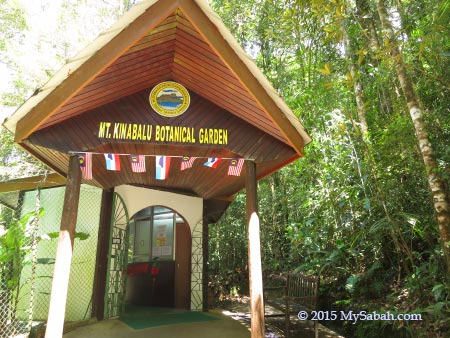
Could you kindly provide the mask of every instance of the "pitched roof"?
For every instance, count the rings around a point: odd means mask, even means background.
[[[12,116],[5,120],[4,125],[15,134],[15,141],[62,176],[67,173],[68,154],[72,151],[135,153],[146,155],[165,154],[171,156],[184,155],[206,157],[240,157],[257,162],[257,173],[260,178],[304,155],[303,148],[311,139],[298,119],[277,93],[252,60],[242,49],[220,19],[203,0],[147,0],[135,6],[114,25],[67,63],[33,96],[26,101]],[[114,116],[121,121],[141,121],[132,123],[166,123],[160,117],[148,114],[148,91],[162,81],[176,81],[188,88],[192,98],[190,113],[177,120],[187,126],[199,120],[210,128],[228,128],[235,133],[233,140],[226,146],[194,145],[161,143],[117,142],[98,139],[98,123]],[[197,164],[202,179],[198,181],[192,173],[162,182],[125,172],[113,176],[99,164],[94,163],[94,180],[87,183],[106,188],[126,183],[188,193],[205,198],[229,197],[244,187],[244,179],[227,177],[226,169],[206,172]]]
[[[275,125],[266,126],[268,132],[273,126],[281,132],[280,138],[291,145],[301,155],[303,146],[311,139],[298,119],[277,93],[250,57],[246,54],[220,19],[211,9],[204,0],[149,0],[137,5],[124,15],[121,19],[62,67],[35,95],[31,97],[10,117],[5,120],[4,125],[16,135],[15,139],[19,142],[44,125],[48,125],[54,115],[66,105],[76,101],[77,94],[123,55],[128,54],[139,41],[150,32],[157,34],[164,30],[169,30],[184,23],[188,29],[194,29],[201,36],[197,38],[208,45],[235,79],[239,81],[236,91],[245,91],[256,108],[261,118],[267,119],[266,123]],[[164,27],[161,23],[172,15],[176,15],[178,23]],[[241,117],[238,108],[233,113]],[[159,32],[154,28],[160,28]]]

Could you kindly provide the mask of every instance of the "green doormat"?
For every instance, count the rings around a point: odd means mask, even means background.
[[[197,322],[217,320],[217,318],[202,312],[195,312],[172,309],[156,308],[130,308],[119,319],[133,329],[138,330],[153,327],[175,324],[182,323]]]

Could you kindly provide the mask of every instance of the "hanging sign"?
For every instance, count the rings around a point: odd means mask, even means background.
[[[169,117],[175,117],[180,115],[184,113],[188,108],[190,104],[190,97],[189,93],[185,87],[178,83],[170,81],[166,81],[168,82],[163,82],[155,86],[150,93],[149,100],[150,104],[154,111],[155,111],[162,116]]]
[[[124,141],[141,141],[171,143],[197,144],[214,145],[228,145],[228,129],[216,128],[199,128],[192,126],[180,126],[136,123],[103,121],[99,121],[98,137],[102,139],[110,139]],[[180,84],[172,81],[167,81],[156,85],[151,91],[149,98],[150,105],[159,115],[167,117],[174,117],[179,116],[187,110],[190,104],[190,95],[186,88]]]

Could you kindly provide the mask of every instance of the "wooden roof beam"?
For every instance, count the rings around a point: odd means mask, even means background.
[[[43,175],[25,178],[19,179],[15,179],[3,182],[0,182],[0,193],[3,193],[17,191],[24,191],[33,190],[37,188],[44,188],[60,186],[64,185],[66,182],[66,178],[56,173],[53,173],[48,175]]]

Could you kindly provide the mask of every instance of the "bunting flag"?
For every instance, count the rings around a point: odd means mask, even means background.
[[[232,159],[230,162],[228,170],[228,175],[236,176],[240,176],[243,167],[244,161],[244,159]]]
[[[221,158],[208,158],[208,161],[204,163],[204,165],[212,168],[216,168],[221,160]]]
[[[168,178],[171,157],[161,156],[156,156],[156,179],[159,180],[164,180]]]
[[[132,171],[133,172],[137,173],[141,173],[146,172],[145,157],[146,156],[140,155],[130,155],[130,160]]]
[[[80,167],[83,179],[88,180],[92,180],[92,153],[77,153]],[[156,179],[160,180],[164,180],[168,178],[170,166],[171,157],[167,156],[156,156]],[[132,155],[129,155],[132,172],[137,173],[141,173],[146,172],[145,155]],[[104,154],[107,170],[116,171],[120,171],[120,154]],[[240,176],[241,174],[244,163],[244,159],[235,158],[230,160],[228,171],[228,175],[236,176]],[[186,169],[192,168],[194,161],[199,157],[193,157],[183,156],[181,160],[180,169],[182,171]],[[223,158],[209,158],[203,165],[212,168],[217,168],[222,159]]]
[[[82,178],[86,180],[92,180],[92,154],[90,153],[77,153],[78,158],[80,167],[82,174]]]
[[[194,162],[197,158],[198,157],[188,157],[184,156],[181,161],[181,163],[180,170],[182,171],[184,170],[192,167]]]
[[[106,162],[106,166],[107,170],[118,171],[120,171],[120,156],[117,154],[104,154]]]

